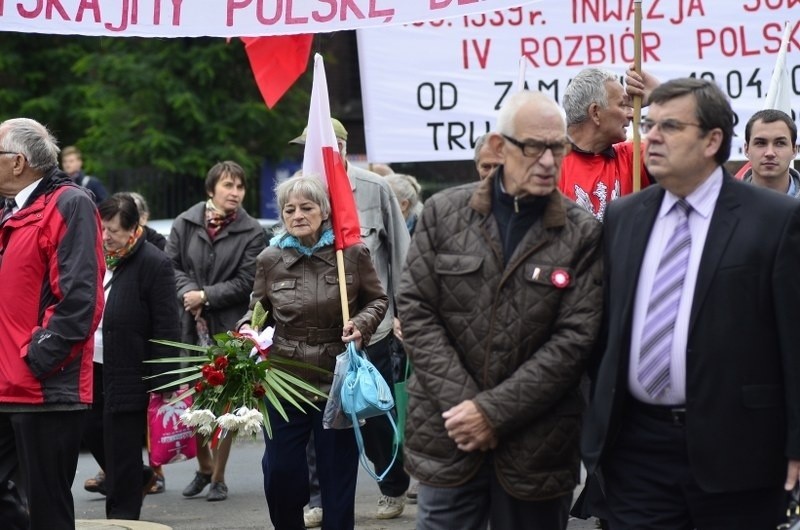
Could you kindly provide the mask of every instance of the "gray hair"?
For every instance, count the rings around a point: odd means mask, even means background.
[[[474,162],[477,164],[479,160],[479,155],[482,148],[485,144],[487,139],[488,139],[489,135],[488,133],[480,136],[476,141],[474,151]]]
[[[530,103],[549,104],[561,114],[563,115],[562,111],[555,102],[548,96],[543,93],[535,91],[524,90],[515,93],[509,97],[499,112],[496,127],[497,133],[513,137],[516,133],[515,126],[515,119],[521,108]]]
[[[57,140],[45,126],[35,120],[27,118],[13,118],[0,123],[0,137],[2,137],[1,150],[19,153],[25,156],[28,165],[33,169],[38,170],[44,173],[58,166],[58,157],[60,150],[57,144]]]
[[[580,124],[588,120],[588,109],[591,104],[596,103],[602,108],[606,108],[608,104],[608,99],[606,83],[611,82],[619,83],[619,78],[612,72],[598,68],[591,67],[582,70],[571,80],[564,93],[562,104],[567,116],[567,126]]]
[[[325,220],[322,226],[323,230],[330,226],[330,220],[331,206],[328,194],[319,177],[315,175],[298,175],[285,180],[277,184],[275,188],[275,194],[281,219],[281,223],[276,227],[274,232],[276,236],[281,236],[287,233],[283,220],[283,210],[291,195],[298,195],[312,201],[320,207],[322,215]]]
[[[150,212],[147,202],[141,194],[137,192],[126,192],[131,198],[133,200],[140,215],[141,216],[149,216]]]
[[[411,175],[403,174],[391,174],[384,177],[389,184],[397,197],[398,201],[407,200],[409,203],[409,208],[412,212],[420,201],[421,187],[417,179]]]

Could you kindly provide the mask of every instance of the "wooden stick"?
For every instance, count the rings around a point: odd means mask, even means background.
[[[633,166],[632,170],[633,186],[633,192],[640,191],[641,172],[641,142],[640,129],[642,102],[642,96],[634,96],[633,101],[634,116],[633,119]],[[641,0],[634,0],[634,69],[637,74],[641,75],[641,29],[642,17]]]
[[[345,277],[344,263],[343,258],[343,250],[336,250],[337,270],[342,312],[343,326],[350,320],[349,315],[349,308]]]

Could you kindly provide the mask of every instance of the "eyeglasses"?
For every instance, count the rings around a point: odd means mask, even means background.
[[[19,152],[5,151],[0,151],[0,155],[5,155],[9,154],[16,155],[20,154]]]
[[[686,127],[691,126],[697,127],[701,129],[703,128],[700,124],[685,122],[673,119],[668,119],[657,121],[644,118],[640,123],[640,130],[642,134],[648,134],[652,129],[656,127],[665,135],[672,135],[685,129]]]
[[[502,134],[504,138],[520,149],[525,157],[538,158],[542,156],[548,148],[550,149],[554,158],[560,158],[564,156],[569,152],[571,145],[568,140],[564,140],[550,143],[533,140],[522,142],[512,137]]]

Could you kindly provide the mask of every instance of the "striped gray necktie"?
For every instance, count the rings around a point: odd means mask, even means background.
[[[679,220],[664,250],[656,272],[649,302],[642,337],[637,377],[644,390],[655,399],[670,387],[670,375],[671,353],[675,326],[691,249],[691,236],[688,223],[688,217],[692,208],[685,200],[681,199],[675,205]]]

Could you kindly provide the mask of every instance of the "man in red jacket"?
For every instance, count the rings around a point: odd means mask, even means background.
[[[0,122],[0,194],[6,201],[0,220],[0,413],[0,520],[5,528],[30,528],[34,530],[74,529],[74,506],[70,488],[76,472],[83,420],[92,400],[92,369],[93,335],[102,314],[104,269],[98,213],[90,196],[57,167],[59,148],[49,130],[34,120],[19,118]],[[13,485],[10,480],[19,471],[29,505],[29,526]]]

